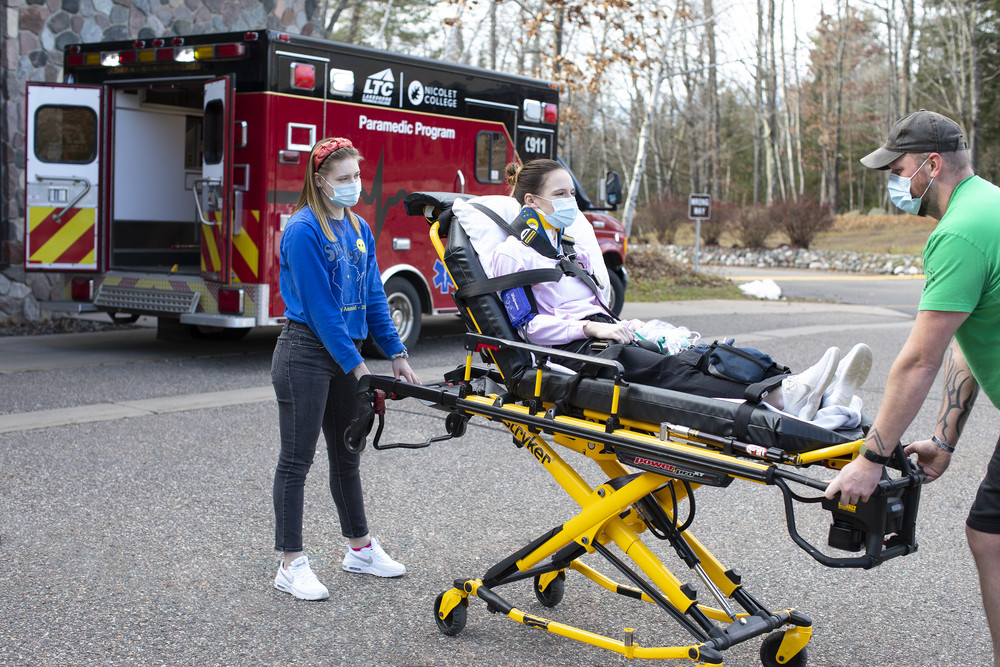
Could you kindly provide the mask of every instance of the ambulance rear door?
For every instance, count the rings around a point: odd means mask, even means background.
[[[28,83],[27,88],[25,269],[95,271],[99,269],[98,237],[101,181],[102,109],[104,94],[101,86],[46,84]]]
[[[232,77],[228,75],[204,83],[202,167],[201,178],[196,180],[193,188],[201,230],[201,276],[207,279],[224,283],[229,283],[233,203],[232,186],[234,103]]]

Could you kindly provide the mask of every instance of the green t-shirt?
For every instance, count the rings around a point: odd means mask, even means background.
[[[924,250],[924,268],[926,280],[919,306],[921,310],[971,313],[956,332],[956,338],[975,378],[994,405],[1000,407],[1000,358],[996,355],[1000,345],[1000,188],[976,176],[969,176],[957,186],[950,199],[946,212],[929,238]]]

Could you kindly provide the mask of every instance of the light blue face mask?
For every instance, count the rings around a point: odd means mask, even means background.
[[[923,193],[918,197],[912,197],[911,192],[911,177],[903,177],[899,175],[890,173],[888,179],[887,187],[892,203],[901,210],[918,216],[922,201],[922,198],[926,193],[934,179],[931,178]],[[927,162],[926,158],[919,168],[914,171],[914,176]]]
[[[343,208],[355,206],[359,200],[361,192],[361,185],[359,181],[355,181],[347,184],[334,186],[321,176],[325,182],[333,188],[334,192],[333,196],[327,195],[332,204],[339,208]]]
[[[575,197],[571,197],[555,199],[549,199],[536,195],[537,198],[542,199],[551,203],[554,209],[552,213],[544,215],[547,222],[554,227],[561,230],[569,227],[575,220],[579,212]]]

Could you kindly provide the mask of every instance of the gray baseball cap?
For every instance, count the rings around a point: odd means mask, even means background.
[[[888,169],[889,164],[905,153],[952,152],[968,148],[961,128],[956,122],[938,113],[921,109],[902,118],[894,123],[884,145],[859,160],[866,167],[883,170]]]

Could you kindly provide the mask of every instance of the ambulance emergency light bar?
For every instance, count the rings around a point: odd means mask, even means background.
[[[210,45],[184,46],[184,39],[178,37],[170,40],[160,39],[151,40],[148,49],[144,40],[133,41],[134,49],[83,53],[81,44],[68,46],[65,61],[67,67],[114,67],[138,63],[171,62],[189,62],[246,58],[248,54],[246,44],[241,42]]]

